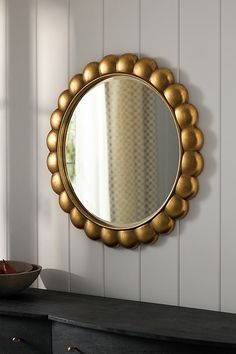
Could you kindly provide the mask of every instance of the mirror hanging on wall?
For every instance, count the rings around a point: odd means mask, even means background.
[[[159,68],[154,60],[149,58],[139,58],[133,54],[125,54],[120,56],[108,55],[99,62],[89,63],[82,73],[72,78],[68,89],[59,96],[58,107],[51,116],[51,129],[47,138],[47,144],[50,151],[48,158],[48,167],[52,174],[52,188],[59,196],[59,203],[63,210],[68,213],[74,226],[84,229],[88,237],[94,240],[100,239],[108,246],[112,247],[122,245],[127,248],[132,248],[141,243],[152,243],[158,239],[159,234],[169,233],[173,230],[176,219],[183,217],[187,214],[189,206],[188,200],[196,195],[198,190],[197,176],[202,172],[203,160],[199,151],[203,144],[203,135],[197,126],[198,115],[195,107],[188,102],[188,92],[183,85],[175,83],[173,74],[169,69]]]

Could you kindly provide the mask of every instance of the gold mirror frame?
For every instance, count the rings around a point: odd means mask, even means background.
[[[174,229],[176,219],[182,218],[187,214],[189,207],[189,200],[197,194],[199,186],[197,176],[201,173],[204,163],[200,151],[203,145],[203,134],[197,126],[198,113],[195,107],[188,102],[188,91],[183,85],[175,83],[173,73],[167,68],[158,68],[156,61],[150,58],[139,58],[133,54],[124,54],[120,56],[108,55],[99,62],[92,62],[86,65],[82,74],[74,75],[69,84],[69,88],[61,93],[58,99],[58,108],[51,114],[50,123],[52,128],[47,137],[47,145],[50,152],[47,159],[47,166],[52,174],[51,183],[53,191],[59,195],[59,203],[63,211],[70,214],[71,221],[75,227],[84,229],[88,237],[93,240],[101,239],[109,248],[121,245],[127,248],[133,248],[141,244],[154,243],[158,238],[159,234],[168,234]],[[112,76],[120,74],[138,78],[147,82],[166,103],[171,111],[176,122],[181,149],[179,172],[171,194],[158,212],[147,221],[131,228],[118,229],[101,221],[87,211],[81,203],[76,203],[66,171],[64,158],[65,134],[73,112],[78,102],[88,90],[100,81]]]

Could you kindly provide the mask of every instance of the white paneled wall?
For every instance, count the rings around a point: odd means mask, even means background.
[[[145,301],[236,312],[236,256],[236,227],[234,221],[236,193],[234,186],[236,167],[234,155],[234,138],[236,127],[234,112],[234,100],[236,75],[234,71],[236,56],[235,38],[236,34],[236,0],[20,0],[0,0],[0,202],[0,257],[8,257],[37,262],[44,267],[39,287]],[[75,229],[69,222],[67,215],[60,210],[56,196],[50,185],[50,174],[46,167],[47,150],[45,140],[50,127],[49,122],[50,114],[56,107],[58,94],[67,87],[69,78],[83,69],[87,62],[99,60],[106,54],[119,54],[131,51],[142,56],[153,56],[161,67],[166,66],[172,69],[177,80],[188,87],[191,102],[198,108],[200,115],[199,125],[205,134],[205,143],[203,151],[205,167],[200,179],[200,191],[197,197],[192,201],[189,214],[177,224],[175,231],[171,235],[161,237],[155,245],[140,247],[134,250],[110,249],[87,238],[83,231]]]

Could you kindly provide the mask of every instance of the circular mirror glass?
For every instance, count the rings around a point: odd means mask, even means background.
[[[98,219],[115,228],[129,228],[139,225],[154,216],[163,206],[172,192],[179,172],[180,150],[179,135],[174,117],[168,105],[158,93],[151,86],[140,79],[129,76],[117,75],[106,79],[95,85],[79,100],[70,120],[66,135],[65,159],[67,174],[75,195],[86,210]]]

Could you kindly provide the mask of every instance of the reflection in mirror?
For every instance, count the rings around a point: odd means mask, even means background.
[[[132,227],[144,222],[157,213],[166,201],[174,186],[179,171],[180,149],[177,127],[172,114],[168,106],[164,101],[153,89],[138,78],[118,75],[102,81],[94,86],[84,95],[75,108],[69,124],[66,136],[65,161],[68,176],[75,194],[84,207],[94,216],[115,227],[125,228]]]

